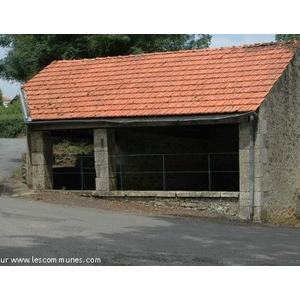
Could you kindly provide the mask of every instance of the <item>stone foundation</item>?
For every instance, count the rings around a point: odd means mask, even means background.
[[[91,194],[95,197],[106,199],[116,200],[118,199],[128,201],[135,201],[138,203],[163,207],[183,208],[218,214],[227,217],[237,217],[239,210],[239,192],[190,192],[156,191],[114,191],[106,192],[96,191]]]

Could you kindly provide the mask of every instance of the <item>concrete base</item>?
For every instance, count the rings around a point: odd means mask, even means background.
[[[131,201],[135,201],[142,204],[158,206],[164,207],[183,208],[210,212],[225,216],[230,216],[234,217],[238,216],[239,206],[239,192],[200,192],[166,191],[95,191],[91,194],[95,197],[106,199],[115,199]]]

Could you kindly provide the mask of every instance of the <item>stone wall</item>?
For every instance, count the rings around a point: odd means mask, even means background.
[[[22,162],[21,169],[23,182],[26,182],[27,184],[27,177],[26,179],[27,175],[27,153],[22,153]]]
[[[286,70],[283,75],[275,85],[259,109],[256,144],[258,149],[256,153],[256,160],[261,163],[257,165],[256,172],[259,176],[259,180],[256,180],[256,184],[255,189],[262,206],[261,215],[261,221],[280,224],[293,225],[299,224],[300,204],[299,192],[300,186],[300,51],[298,50],[295,57]]]

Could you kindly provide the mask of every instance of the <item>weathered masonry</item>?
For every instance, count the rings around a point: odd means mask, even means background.
[[[94,150],[95,194],[99,197],[129,199],[168,206],[183,207],[209,211],[251,220],[287,224],[298,224],[300,215],[300,52],[296,43],[274,43],[239,47],[159,53],[131,56],[54,62],[23,86],[21,92],[24,116],[27,127],[28,152],[27,159],[27,184],[36,190],[53,189],[53,150],[51,137],[56,131],[77,130],[88,130],[93,133]]]

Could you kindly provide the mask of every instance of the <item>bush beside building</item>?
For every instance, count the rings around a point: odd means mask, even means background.
[[[0,106],[0,138],[12,138],[25,134],[25,126],[22,115],[21,107],[19,102],[15,102],[8,106],[9,107]]]

